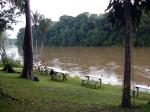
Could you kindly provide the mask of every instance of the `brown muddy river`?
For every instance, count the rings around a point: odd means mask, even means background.
[[[102,82],[106,84],[119,85],[117,84],[121,85],[122,84],[123,74],[123,61],[124,63],[123,54],[123,48],[100,47],[44,47],[41,56],[41,60],[45,60],[49,66],[55,67],[60,69],[69,71],[71,76],[81,76],[90,74],[97,75],[101,75],[102,77]],[[135,48],[131,51],[133,51],[132,56],[133,54],[132,61],[132,79],[137,83],[135,84],[146,85],[150,85],[150,48]],[[7,48],[7,52],[18,59],[22,59],[22,49],[19,49],[15,46]],[[40,52],[40,48],[38,49],[39,51],[37,52]]]

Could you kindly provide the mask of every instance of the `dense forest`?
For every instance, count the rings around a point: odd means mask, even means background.
[[[86,12],[75,17],[64,15],[59,18],[59,21],[51,21],[51,19],[45,18],[36,26],[32,25],[33,43],[34,47],[36,45],[36,41],[38,46],[41,46],[42,42],[45,46],[121,46],[123,42],[123,31],[121,28],[120,30],[114,27],[113,28],[111,24],[106,18],[107,14],[95,15],[97,14],[90,14]],[[141,19],[141,23],[139,29],[133,31],[132,45],[136,47],[145,47],[150,46],[150,19],[147,15],[143,15]],[[17,38],[17,44],[18,46],[22,46],[24,34],[24,28],[21,28],[18,33]]]

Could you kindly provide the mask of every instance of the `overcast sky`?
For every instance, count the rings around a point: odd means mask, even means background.
[[[54,21],[60,20],[59,19],[59,17],[63,15],[77,16],[77,15],[81,13],[86,12],[97,14],[104,13],[104,12],[108,5],[109,1],[110,0],[42,0],[42,3],[41,0],[30,0],[31,9],[34,13],[37,10],[39,13],[45,15],[45,17],[50,18]],[[19,18],[19,21],[23,21],[14,26],[14,30],[13,31],[9,31],[10,37],[8,38],[16,38],[19,28],[24,27],[25,25],[24,19],[25,17],[23,16]]]

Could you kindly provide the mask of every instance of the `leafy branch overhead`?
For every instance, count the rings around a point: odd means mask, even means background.
[[[0,3],[0,32],[5,31],[7,29],[12,30],[13,28],[12,29],[12,24],[15,23],[16,25],[17,21],[16,19],[19,15],[20,16],[24,9],[23,6],[24,8],[24,0],[1,0]],[[18,10],[19,9],[21,10]]]
[[[110,21],[111,22],[113,27],[120,28],[124,25],[124,15],[123,10],[124,12],[124,7],[123,0],[111,0],[106,10],[107,12],[108,10],[108,17],[107,15],[108,21]],[[142,12],[149,14],[150,12],[150,0],[135,0],[132,2],[130,2],[131,14],[131,16],[132,26],[134,30],[138,29],[139,25],[140,25],[140,21],[142,16]]]
[[[4,0],[6,1],[10,4],[11,4],[20,10],[21,13],[22,11],[22,14],[25,10],[25,0]]]

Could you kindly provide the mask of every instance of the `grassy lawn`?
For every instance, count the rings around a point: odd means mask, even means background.
[[[93,85],[86,86],[81,86],[81,81],[77,78],[70,78],[66,81],[61,82],[51,81],[48,76],[44,75],[38,75],[38,76],[40,80],[39,82],[28,80],[21,79],[18,74],[9,74],[1,72],[0,73],[0,106],[0,112],[131,112],[150,112],[150,105],[148,104],[147,104],[149,99],[149,95],[145,95],[141,94],[139,98],[132,99],[133,104],[137,108],[134,108],[130,110],[125,110],[118,107],[121,103],[121,91],[122,91],[121,87],[116,86],[104,85],[103,84],[101,88],[94,89]]]

